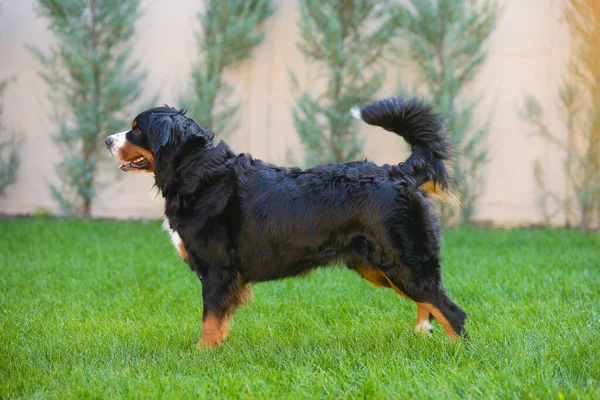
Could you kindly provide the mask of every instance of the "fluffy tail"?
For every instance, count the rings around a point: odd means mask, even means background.
[[[432,107],[417,99],[410,99],[406,101],[400,98],[389,98],[361,107],[355,107],[350,111],[354,118],[361,119],[371,125],[376,125],[393,132],[404,138],[411,147],[411,156],[402,164],[401,168],[405,173],[414,178],[419,189],[445,202],[456,204],[459,200],[452,189],[454,180],[451,172],[454,159],[454,145],[446,134],[445,127],[440,115],[434,112]]]

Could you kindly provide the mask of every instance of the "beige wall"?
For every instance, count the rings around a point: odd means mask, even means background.
[[[532,165],[535,158],[540,158],[552,177],[551,188],[564,192],[564,176],[561,170],[560,154],[539,139],[527,135],[531,130],[517,115],[525,93],[532,93],[540,99],[552,126],[561,126],[555,107],[557,87],[569,49],[569,31],[559,22],[561,1],[555,0],[504,0],[504,13],[491,41],[489,59],[471,93],[484,95],[480,108],[482,118],[493,108],[490,143],[492,160],[486,171],[487,187],[478,207],[476,219],[503,225],[520,225],[538,222],[542,219],[535,205]],[[51,107],[45,97],[46,89],[38,75],[39,65],[24,47],[27,43],[46,49],[51,40],[45,28],[46,22],[35,15],[32,0],[3,0],[0,12],[0,79],[15,75],[18,80],[8,88],[4,103],[4,124],[24,132],[25,137],[22,166],[17,184],[9,188],[4,198],[0,198],[0,213],[29,213],[40,207],[57,209],[47,187],[47,182],[57,182],[53,167],[60,157],[49,136],[54,128],[46,116]],[[277,11],[267,24],[267,39],[257,50],[253,58],[231,76],[242,104],[239,128],[228,141],[237,152],[251,152],[256,157],[276,163],[286,163],[286,151],[291,148],[301,160],[299,141],[294,130],[290,109],[294,101],[288,74],[290,68],[296,72],[303,84],[313,84],[315,72],[308,68],[296,47],[298,14],[296,0],[284,0],[277,2]],[[201,0],[154,1],[146,0],[142,2],[143,16],[138,22],[135,55],[148,71],[147,93],[160,93],[160,102],[185,107],[175,101],[187,85],[191,61],[195,58],[194,32],[197,28],[195,17]],[[150,197],[151,175],[126,175],[103,191],[93,207],[94,216],[111,217],[157,217],[161,215],[161,201]],[[406,150],[401,139],[376,128],[362,126],[362,132],[367,139],[365,154],[377,162],[400,162]],[[390,66],[388,83],[380,96],[394,95],[397,72]],[[117,163],[108,162],[106,175],[112,176]]]

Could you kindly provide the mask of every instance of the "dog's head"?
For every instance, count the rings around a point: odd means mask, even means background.
[[[111,155],[117,157],[122,161],[119,167],[124,172],[154,172],[157,165],[163,162],[171,162],[174,156],[180,152],[184,144],[194,142],[194,148],[212,146],[213,134],[208,130],[202,129],[191,119],[185,116],[185,111],[165,106],[150,109],[139,114],[133,121],[130,130],[108,136],[105,140],[106,146]]]

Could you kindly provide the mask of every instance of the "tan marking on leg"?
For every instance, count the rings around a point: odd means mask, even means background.
[[[393,289],[399,294],[404,297],[412,301],[415,301],[412,299],[403,292],[389,280],[389,278],[388,277],[388,281]],[[387,279],[387,276],[386,277]]]
[[[184,246],[182,241],[180,241],[177,246],[177,249],[179,253],[183,260],[187,262],[188,260],[188,253]]]
[[[416,323],[414,329],[416,333],[420,333],[429,334],[433,328],[430,319],[430,313],[427,307],[422,303],[417,303],[417,318]]]
[[[202,324],[202,335],[197,347],[211,347],[220,345],[227,336],[229,329],[229,321],[237,309],[241,305],[245,305],[253,296],[252,286],[248,283],[242,283],[242,277],[238,272],[237,277],[238,281],[237,290],[226,295],[228,299],[229,306],[221,319],[215,317],[214,315],[210,314],[205,318]]]
[[[254,296],[254,294],[251,286],[249,283],[245,283],[247,284],[244,284],[238,295],[239,299],[239,303],[241,306],[245,306]]]
[[[354,269],[359,275],[370,282],[377,287],[391,287],[389,280],[381,270],[377,268],[371,267],[366,267],[362,266]]]
[[[428,316],[431,314],[440,322],[450,339],[453,340],[457,338],[457,334],[452,327],[450,323],[438,308],[429,303],[417,303],[417,319],[415,327],[415,332],[430,332],[432,326]],[[361,266],[353,269],[358,273],[376,286],[381,287],[388,287],[394,289],[397,293],[410,300],[414,301],[397,287],[398,286],[394,285],[386,274],[378,268]]]
[[[441,312],[440,310],[431,304],[427,303],[420,303],[438,320],[443,327],[450,339],[453,340],[457,338],[457,334],[452,327],[450,323],[446,318]]]
[[[394,289],[394,291],[412,301],[412,300],[396,286],[392,283],[388,276],[380,269],[375,267],[366,267],[363,266],[353,269],[358,273],[364,278],[373,284],[378,287],[385,287]]]
[[[412,301],[415,301],[412,299],[403,292],[395,285],[392,282],[389,278],[383,271],[379,270],[382,275],[385,279],[387,281],[388,285],[387,287],[390,287],[399,294],[404,297]]]
[[[358,273],[364,278],[378,287],[384,287],[391,288],[399,294],[408,299],[414,301],[408,296],[400,290],[397,286],[393,284],[389,278],[381,269],[374,267],[366,267],[362,266],[353,269]]]
[[[199,347],[215,347],[221,344],[227,335],[229,327],[229,317],[226,315],[220,319],[215,317],[214,315],[208,315],[204,320],[202,324],[202,335],[200,340],[197,345]]]
[[[397,286],[393,284],[386,274],[378,268],[362,266],[354,269],[357,273],[377,287],[384,287],[391,288],[402,296],[412,301],[414,301],[397,287]],[[417,318],[415,328],[415,332],[428,334],[432,331],[432,326],[429,319],[430,313],[428,309],[421,303],[417,303]]]

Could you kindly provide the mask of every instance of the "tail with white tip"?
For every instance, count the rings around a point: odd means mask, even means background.
[[[417,99],[404,100],[400,98],[389,98],[372,103],[363,107],[353,107],[350,112],[355,119],[361,119],[371,125],[379,126],[404,138],[411,147],[411,155],[402,165],[402,170],[414,178],[419,189],[445,202],[456,204],[458,199],[452,188],[453,178],[451,171],[455,151],[453,142],[448,138],[441,115],[434,112],[432,107]]]

